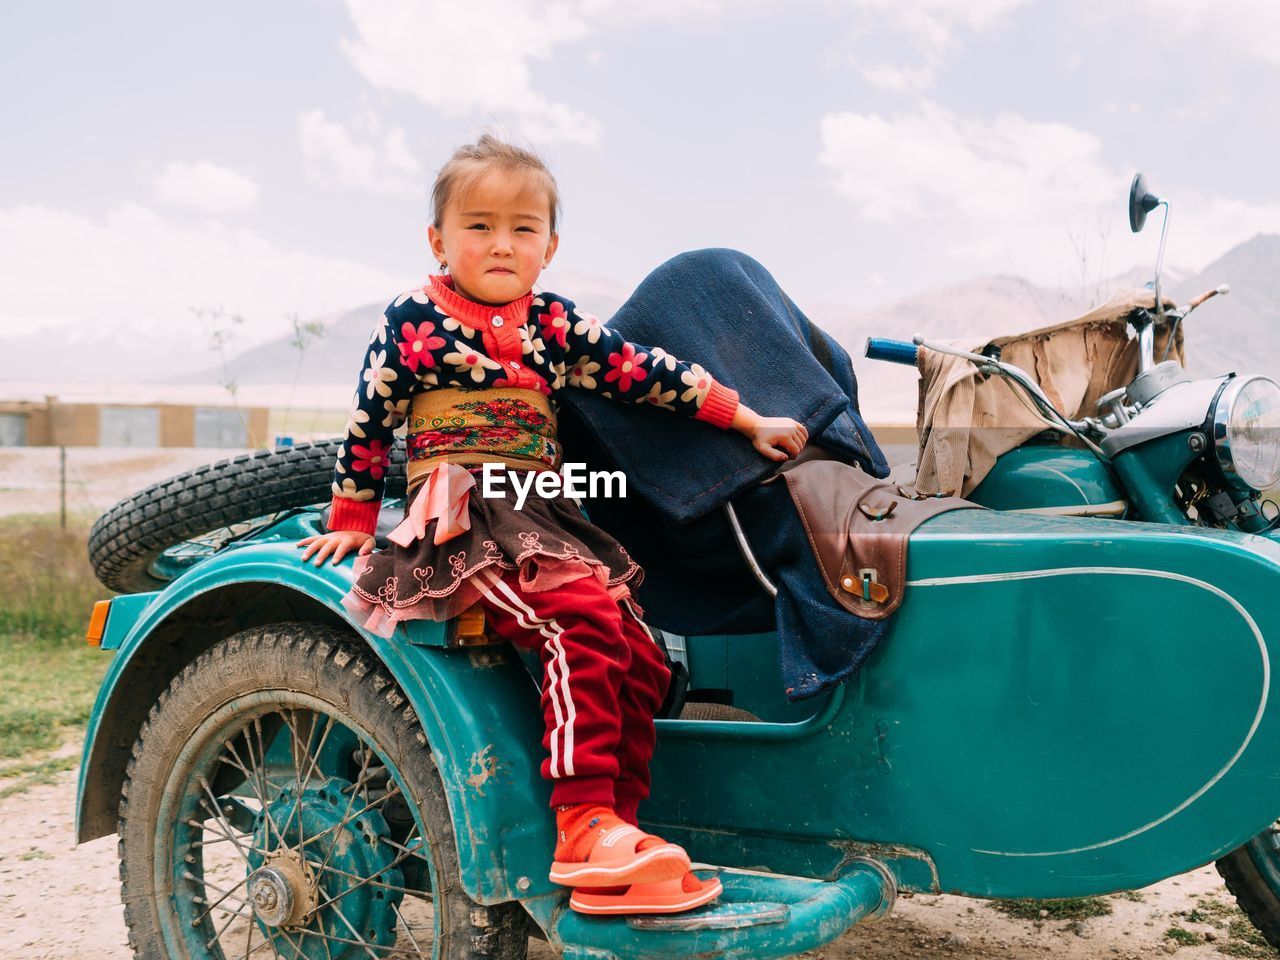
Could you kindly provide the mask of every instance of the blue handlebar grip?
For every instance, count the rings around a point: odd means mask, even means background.
[[[888,361],[913,366],[917,364],[917,346],[913,343],[889,339],[871,337],[866,340],[865,355],[868,359]]]

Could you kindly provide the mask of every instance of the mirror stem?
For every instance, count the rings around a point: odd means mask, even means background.
[[[1158,321],[1152,321],[1137,328],[1137,335],[1139,352],[1138,367],[1138,374],[1148,372],[1154,365],[1154,342],[1155,328]],[[1158,295],[1158,283],[1157,285],[1157,297]]]
[[[1162,198],[1158,204],[1164,207],[1164,215],[1159,243],[1155,272],[1154,286],[1155,298],[1155,314],[1158,322],[1164,315],[1163,299],[1161,292],[1161,274],[1167,234],[1171,210],[1169,202]]]

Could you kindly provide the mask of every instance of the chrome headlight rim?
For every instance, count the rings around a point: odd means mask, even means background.
[[[1260,381],[1270,384],[1280,398],[1280,385],[1272,378],[1261,375],[1243,375],[1227,380],[1215,401],[1212,414],[1213,428],[1213,439],[1217,461],[1225,478],[1239,489],[1256,492],[1264,492],[1280,483],[1280,474],[1265,486],[1256,486],[1241,475],[1238,469],[1231,449],[1230,424],[1235,405],[1243,391],[1252,384]]]

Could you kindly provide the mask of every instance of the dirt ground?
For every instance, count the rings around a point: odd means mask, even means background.
[[[1111,915],[1074,921],[1059,919],[1028,920],[1010,919],[985,902],[948,896],[903,896],[889,917],[861,925],[820,950],[804,956],[826,960],[896,960],[936,956],[958,960],[1026,960],[1042,958],[1129,960],[1179,955],[1184,960],[1273,955],[1227,933],[1230,899],[1212,866],[1148,887],[1134,900],[1122,895],[1105,898],[1114,911]],[[56,782],[0,801],[0,957],[4,960],[130,960],[118,896],[115,837],[108,837],[75,848],[72,833],[75,792],[75,771],[60,774]],[[1174,924],[1213,941],[1180,947],[1164,935]],[[1217,926],[1175,915],[1208,905],[1217,908]],[[557,955],[537,940],[530,956],[546,960]]]

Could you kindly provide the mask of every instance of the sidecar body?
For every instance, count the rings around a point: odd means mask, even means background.
[[[653,794],[641,809],[642,820],[720,872],[726,890],[719,904],[680,917],[602,919],[575,914],[546,876],[553,839],[547,787],[537,776],[542,732],[537,688],[527,662],[504,645],[462,645],[446,625],[413,622],[387,641],[348,623],[340,601],[350,582],[350,563],[318,569],[299,562],[294,542],[319,528],[319,513],[298,511],[193,567],[161,592],[120,596],[112,604],[101,646],[117,651],[90,720],[80,779],[79,840],[112,833],[130,746],[165,685],[204,649],[245,627],[288,621],[341,626],[386,666],[420,723],[444,785],[465,891],[481,905],[520,900],[544,936],[571,957],[784,956],[817,946],[891,905],[897,889],[988,897],[1065,897],[1137,888],[1204,864],[1243,844],[1280,815],[1280,718],[1271,697],[1271,662],[1280,641],[1280,547],[1268,537],[1077,516],[964,509],[928,520],[910,539],[907,595],[887,637],[851,681],[809,701],[790,703],[782,693],[774,634],[667,637],[671,649],[688,664],[692,687],[728,691],[736,719],[660,719]],[[1114,491],[1088,495],[1105,505]]]

